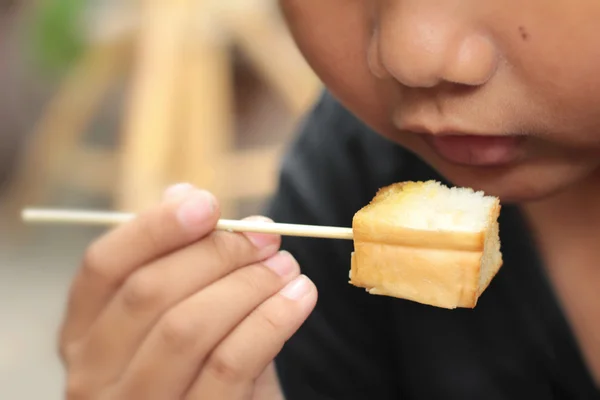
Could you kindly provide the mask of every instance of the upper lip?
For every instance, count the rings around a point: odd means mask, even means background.
[[[435,127],[415,124],[402,124],[397,126],[398,129],[402,131],[420,134],[425,134],[431,136],[467,136],[490,137],[494,137],[507,136],[501,134],[482,131],[478,131],[467,129],[454,127],[444,126]]]

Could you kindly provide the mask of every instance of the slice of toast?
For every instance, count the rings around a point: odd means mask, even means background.
[[[475,307],[479,298],[501,267],[503,262],[500,246],[498,218],[501,206],[498,198],[465,188],[450,188],[435,181],[397,183],[381,189],[369,204],[357,212],[353,219],[354,251],[351,256],[350,284],[366,289],[370,294],[391,296],[447,309]]]

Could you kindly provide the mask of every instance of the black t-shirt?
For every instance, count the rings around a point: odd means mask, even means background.
[[[395,298],[369,295],[364,290],[348,284],[352,241],[284,237],[283,246],[297,258],[303,271],[318,286],[319,298],[315,310],[296,334],[289,340],[276,360],[280,380],[287,400],[360,399],[452,400],[557,399],[600,399],[600,393],[595,386],[567,322],[545,276],[531,239],[517,208],[505,205],[500,217],[502,249],[505,263],[474,309],[445,310]],[[378,188],[400,181],[434,179],[448,183],[427,165],[411,153],[372,132],[326,93],[308,117],[283,163],[278,190],[267,213],[278,222],[350,227],[353,214],[371,200]]]

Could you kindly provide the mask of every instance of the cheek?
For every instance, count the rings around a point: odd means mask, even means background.
[[[367,60],[367,54],[372,32],[370,3],[366,1],[348,0],[281,0],[280,4],[288,23],[291,32],[308,63],[333,95],[360,118],[377,130],[384,132],[390,129],[389,117],[392,92],[389,82],[383,82],[375,78],[370,71]]]
[[[481,104],[488,108],[493,108],[510,96],[508,111],[518,106],[515,114],[525,121],[525,125],[556,146],[600,147],[600,120],[600,72],[600,47],[598,43],[600,12],[600,1],[592,0],[533,0],[526,2],[507,0],[480,3],[482,22],[495,36],[510,67],[500,73],[501,90],[495,85],[474,97],[475,105]],[[281,0],[280,4],[296,42],[310,65],[330,91],[350,110],[374,129],[387,136],[395,136],[391,120],[391,108],[397,101],[397,92],[391,82],[374,77],[368,65],[368,50],[372,35],[372,14],[374,1],[352,0]],[[416,145],[410,138],[401,138],[402,143],[412,148]]]
[[[513,40],[507,51],[507,57],[513,66],[517,78],[527,89],[527,96],[532,104],[536,104],[540,115],[547,124],[541,128],[556,135],[569,133],[568,140],[575,145],[600,146],[600,46],[598,38],[600,34],[600,2],[587,0],[556,0],[548,3],[547,7],[537,7],[533,10],[522,7],[521,25],[512,25],[514,30],[512,34],[520,36],[520,40]]]

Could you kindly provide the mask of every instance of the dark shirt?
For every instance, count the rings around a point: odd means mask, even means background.
[[[286,400],[357,399],[459,399],[463,400],[538,399],[600,399],[600,395],[585,365],[577,344],[544,272],[525,223],[516,207],[504,205],[500,220],[504,265],[480,299],[475,309],[446,310],[395,298],[370,295],[348,283],[352,241],[284,237],[282,246],[297,258],[304,273],[314,281],[319,291],[319,299],[315,310],[296,334],[289,340],[275,361]],[[449,183],[412,153],[374,133],[340,105],[331,95],[326,93],[309,115],[283,162],[278,189],[269,208],[269,216],[279,222],[350,227],[354,213],[370,201],[378,188],[400,181],[434,179]]]

